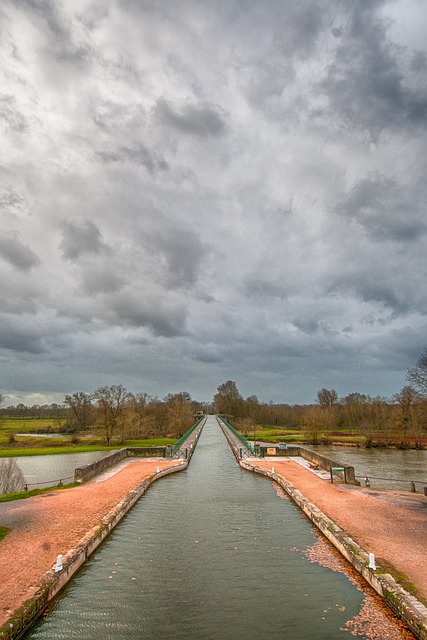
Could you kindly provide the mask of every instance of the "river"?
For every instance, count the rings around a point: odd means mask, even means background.
[[[24,456],[16,458],[17,463],[24,475],[25,481],[31,490],[36,484],[38,488],[55,484],[61,479],[64,484],[73,482],[75,468],[90,464],[113,453],[115,451],[95,451],[91,452],[30,456]]]
[[[164,478],[154,483],[88,562],[53,605],[48,615],[33,628],[26,638],[45,640],[53,639],[130,640],[150,639],[197,640],[332,640],[352,637],[340,628],[360,612],[365,596],[346,575],[309,561],[306,552],[320,543],[315,530],[290,500],[280,498],[275,485],[269,480],[242,470],[237,464],[214,418],[209,416],[188,470]]]
[[[379,449],[375,448],[367,449],[363,447],[352,447],[328,445],[309,446],[309,448],[332,459],[338,463],[350,465],[354,467],[359,480],[363,483],[365,476],[370,478],[371,487],[394,489],[401,489],[410,490],[410,482],[415,480],[417,492],[422,492],[424,483],[427,487],[427,451],[390,449]]]

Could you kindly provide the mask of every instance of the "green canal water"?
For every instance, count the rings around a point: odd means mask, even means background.
[[[240,470],[214,417],[209,417],[188,470],[160,479],[154,484],[88,562],[51,608],[49,614],[25,637],[35,639],[139,640],[143,639],[208,640],[332,640],[352,637],[350,633],[339,629],[359,612],[364,596],[346,576],[309,561],[304,552],[319,540],[312,526],[291,502],[279,497],[271,480]]]

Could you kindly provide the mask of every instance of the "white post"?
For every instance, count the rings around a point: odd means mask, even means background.
[[[369,568],[375,570],[376,570],[375,558],[374,553],[369,553]]]
[[[60,571],[63,569],[63,563],[62,565],[63,560],[62,558],[62,554],[58,554],[57,557],[55,569],[55,572],[59,572]]]

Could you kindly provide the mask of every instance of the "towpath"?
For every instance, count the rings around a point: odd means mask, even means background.
[[[374,553],[379,566],[383,561],[391,564],[400,572],[406,575],[408,579],[417,589],[422,599],[427,603],[427,498],[421,495],[403,491],[377,490],[344,485],[334,485],[290,459],[271,458],[262,460],[256,459],[246,459],[247,463],[274,471],[295,487],[310,501],[320,509],[368,553]]]
[[[157,471],[179,465],[180,460],[165,460],[160,459],[136,459],[125,466],[102,482],[93,482],[74,488],[54,491],[23,500],[0,503],[0,526],[7,526],[10,530],[0,542],[0,625],[4,623],[14,611],[36,592],[44,576],[54,565],[58,554],[65,555],[79,544],[85,536],[100,525],[103,518],[141,482]]]

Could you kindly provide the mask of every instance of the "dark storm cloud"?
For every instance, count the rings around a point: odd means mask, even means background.
[[[67,220],[62,223],[63,235],[61,243],[61,247],[64,257],[70,260],[74,260],[85,254],[97,254],[109,250],[107,246],[103,243],[101,233],[96,225],[91,221],[86,219],[80,223],[77,223]]]
[[[426,208],[425,199],[420,196],[418,202],[417,189],[404,187],[395,180],[387,177],[377,172],[362,180],[353,187],[345,200],[338,205],[337,212],[348,216],[360,225],[371,239],[375,241],[393,240],[403,242],[414,241],[426,232],[427,226],[425,221],[426,215]]]
[[[10,351],[25,352],[36,354],[42,353],[45,349],[43,342],[43,336],[42,331],[34,326],[34,318],[27,320],[20,317],[18,321],[16,316],[0,315],[0,347]]]
[[[123,146],[111,151],[100,151],[96,152],[97,157],[104,162],[108,163],[125,162],[129,162],[144,166],[151,175],[160,170],[165,172],[168,168],[168,163],[164,160],[151,152],[142,143],[136,143],[128,146]]]
[[[217,137],[223,134],[226,129],[226,123],[225,116],[217,106],[206,104],[186,104],[180,107],[176,108],[163,98],[160,98],[157,103],[156,112],[159,122],[174,128],[180,131],[202,137],[206,137],[210,136]]]
[[[23,244],[19,239],[13,236],[0,238],[0,256],[18,270],[27,272],[32,268],[41,264],[41,260],[28,245]]]
[[[184,335],[185,331],[186,310],[180,303],[176,304],[172,303],[168,300],[141,294],[137,297],[132,295],[127,292],[124,292],[112,298],[109,304],[109,308],[113,311],[115,322],[122,326],[129,326],[135,328],[147,328],[156,336],[161,336],[169,338]]]
[[[378,3],[354,2],[351,6],[347,24],[343,31],[342,44],[337,48],[334,61],[329,66],[326,77],[322,85],[329,99],[332,109],[350,126],[366,128],[375,140],[384,129],[413,126],[427,126],[427,100],[426,77],[418,79],[416,87],[409,87],[403,68],[404,59],[398,47],[388,39],[387,22],[379,17],[376,12]]]
[[[170,227],[172,228],[154,235],[152,239],[153,244],[164,260],[166,264],[167,274],[167,283],[169,287],[188,287],[192,286],[198,281],[199,271],[203,258],[207,258],[208,252],[207,245],[201,241],[199,234],[194,231],[185,229]]]

